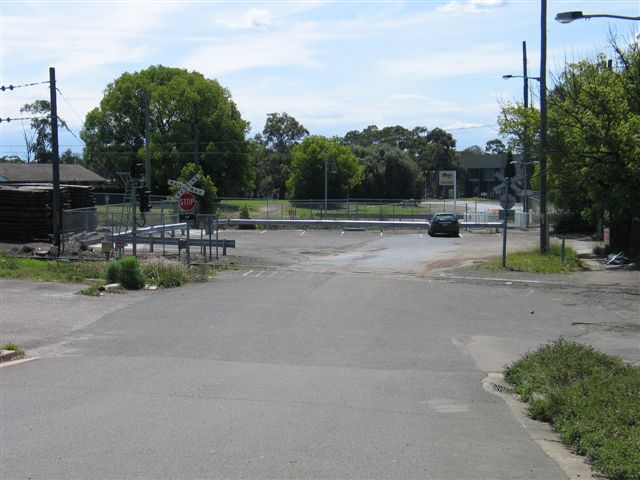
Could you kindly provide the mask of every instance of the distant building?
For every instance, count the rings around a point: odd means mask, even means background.
[[[464,176],[463,193],[459,196],[470,197],[476,197],[497,198],[498,195],[493,192],[493,188],[501,182],[494,176],[498,172],[503,173],[507,164],[507,154],[479,154],[459,152],[460,164],[466,172]],[[513,155],[514,161],[521,161],[522,159],[520,155]],[[520,165],[516,164],[516,172],[520,171]]]

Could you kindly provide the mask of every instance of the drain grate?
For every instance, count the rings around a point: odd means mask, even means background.
[[[490,383],[490,385],[493,391],[496,391],[500,393],[510,394],[514,392],[513,388],[506,386],[494,383]]]

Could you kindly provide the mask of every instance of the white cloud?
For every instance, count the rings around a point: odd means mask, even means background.
[[[229,24],[229,28],[238,28],[242,29],[259,27],[257,28],[265,28],[272,23],[273,18],[268,10],[254,9],[250,9],[238,23],[233,23]]]
[[[476,13],[490,11],[496,8],[502,7],[507,4],[507,0],[451,0],[445,5],[438,7],[438,11],[449,14]]]

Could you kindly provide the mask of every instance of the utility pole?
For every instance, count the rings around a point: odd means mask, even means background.
[[[524,131],[523,148],[523,163],[522,165],[524,169],[524,187],[523,210],[525,217],[525,224],[527,228],[529,224],[528,217],[528,196],[527,191],[528,187],[527,182],[527,170],[529,167],[529,150],[527,130],[527,125],[525,121]],[[523,59],[523,98],[525,111],[528,109],[529,91],[527,65],[527,54],[526,41],[522,41]]]
[[[51,110],[50,114],[51,130],[52,157],[53,203],[53,235],[54,245],[57,249],[56,256],[60,254],[61,250],[62,211],[61,205],[60,190],[59,157],[58,132],[57,100],[56,87],[55,68],[50,67],[49,71],[50,81],[50,104]]]
[[[541,0],[541,47],[540,70],[540,172],[540,249],[541,253],[547,253],[548,249],[547,194],[547,99],[546,74],[547,50],[547,34],[546,30],[547,4],[547,0]]]
[[[147,189],[151,191],[151,179],[150,170],[151,172],[150,147],[150,94],[148,91],[146,95],[145,108],[145,184]]]
[[[325,216],[327,212],[327,205],[328,189],[327,182],[328,178],[327,174],[328,158],[326,154],[325,153],[324,162],[324,204]]]

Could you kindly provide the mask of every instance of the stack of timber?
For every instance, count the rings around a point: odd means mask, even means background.
[[[25,184],[23,185],[0,185],[0,238],[4,240],[23,241],[51,241],[53,233],[53,189],[51,184]],[[63,185],[60,189],[61,207],[63,211],[71,209],[74,205],[78,208],[87,208],[88,214],[83,215],[81,225],[83,229],[87,226],[94,229],[97,222],[92,187]],[[69,232],[65,232],[65,225],[62,233],[71,233],[73,225],[69,225]]]

